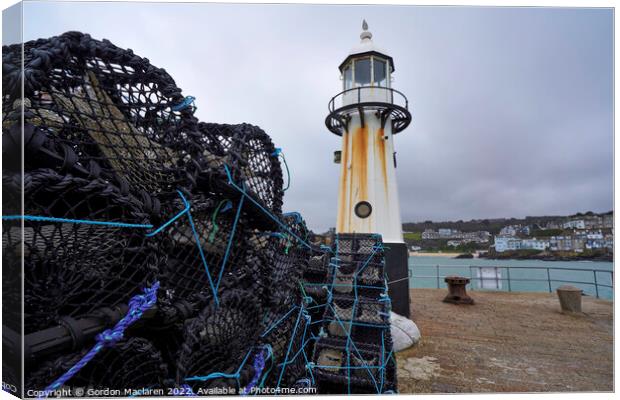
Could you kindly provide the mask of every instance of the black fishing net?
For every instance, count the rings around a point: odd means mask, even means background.
[[[157,348],[150,342],[142,338],[131,338],[114,346],[102,349],[98,355],[94,358],[66,383],[66,387],[99,390],[110,390],[119,392],[100,393],[98,397],[117,396],[131,396],[133,392],[126,392],[126,389],[161,389],[166,386],[167,366],[164,362]],[[35,368],[27,375],[26,388],[39,391],[44,389],[52,382],[71,368],[87,351],[83,351],[77,354],[62,356],[52,361],[43,363]],[[96,396],[93,392],[89,397]]]
[[[62,316],[79,317],[102,307],[111,307],[129,300],[131,296],[156,281],[158,266],[166,259],[153,242],[148,240],[141,231],[119,227],[44,221],[26,221],[22,232],[19,220],[3,222],[3,244],[6,251],[12,252],[22,239],[18,234],[23,233],[24,276],[24,308],[26,333],[45,328],[54,323]],[[53,216],[58,218],[103,220],[113,222],[130,222],[140,224],[148,221],[148,212],[144,211],[143,203],[106,182],[99,179],[88,180],[67,174],[61,175],[50,169],[38,169],[25,172],[23,185],[26,215]],[[2,186],[18,188],[23,183],[5,175]]]
[[[358,295],[374,299],[380,299],[385,292],[387,287],[383,270],[383,265],[379,264],[351,263],[341,263],[332,259],[332,266],[327,281],[332,289],[333,293],[354,296],[356,291]],[[366,265],[360,273],[356,272],[364,265]]]
[[[179,384],[189,383],[195,393],[201,386],[209,387],[215,384],[212,380],[186,382],[185,379],[192,377],[205,377],[214,372],[219,371],[231,374],[238,368],[245,354],[257,343],[259,331],[259,307],[247,292],[232,289],[223,294],[218,304],[212,303],[195,318],[187,321],[184,328],[184,340],[177,357],[177,379]],[[247,370],[244,375],[239,377],[242,385],[248,382],[248,375]]]
[[[45,135],[45,140],[37,138],[33,146],[26,146],[25,160],[26,168],[44,162],[48,167],[54,164],[57,170],[87,173],[91,164],[96,163],[99,174],[107,178],[123,180],[135,191],[142,190],[151,194],[174,191],[179,185],[188,186],[182,179],[185,174],[195,172],[191,162],[200,148],[197,142],[196,122],[190,106],[176,112],[171,109],[185,100],[167,72],[149,65],[148,60],[135,55],[129,50],[120,49],[106,41],[99,42],[74,31],[51,39],[32,42],[24,47],[24,97],[22,102],[13,85],[15,71],[3,74],[6,95],[3,104],[3,111],[7,116],[17,107],[24,106],[24,123],[35,126],[37,135]],[[17,52],[20,48],[8,48],[9,53]]]
[[[3,47],[3,134],[20,120],[20,110],[24,106],[24,123],[35,132],[25,138],[25,168],[43,166],[87,176],[97,175],[125,182],[133,191],[144,191],[151,195],[174,196],[177,189],[189,189],[197,184],[196,180],[201,178],[201,191],[221,192],[228,183],[224,166],[228,167],[235,182],[250,191],[262,205],[275,214],[280,214],[282,202],[282,176],[277,154],[268,136],[260,129],[248,124],[236,125],[198,124],[190,97],[185,97],[165,70],[152,66],[147,59],[137,56],[130,50],[120,49],[106,40],[98,41],[78,32],[70,32],[57,37],[30,42],[24,45],[24,99],[18,87],[21,61],[21,46]]]
[[[387,349],[391,349],[391,339],[386,339],[384,346],[350,342],[345,339],[337,338],[322,338],[316,342],[315,350],[315,363],[313,369],[320,393],[354,393],[358,394],[383,393],[396,390],[396,373],[394,357]]]
[[[359,270],[357,294],[368,298],[360,303],[359,320],[377,326],[387,322],[377,310],[387,303],[381,303],[385,280],[380,236],[340,236],[335,250],[319,246],[299,213],[282,214],[284,187],[280,153],[264,130],[249,124],[231,125],[199,122],[194,115],[194,98],[184,95],[167,72],[133,53],[76,31],[23,44],[23,72],[21,45],[3,46],[3,194],[3,263],[17,266],[23,257],[25,343],[28,353],[25,374],[26,388],[40,390],[53,385],[115,389],[171,388],[176,391],[120,394],[204,394],[203,390],[216,388],[309,387],[317,385],[308,363],[315,358],[315,342],[330,311],[326,301],[346,308],[346,298],[355,292],[337,292],[336,287],[354,286],[349,276]],[[110,343],[91,359],[82,359],[93,346],[101,346],[103,330],[122,331],[123,341]],[[138,313],[137,321],[125,322],[140,298],[157,285],[155,303]],[[22,302],[22,295],[9,289],[20,286],[23,277],[3,272],[3,288],[14,303]],[[3,305],[3,326],[19,333],[19,310]],[[354,328],[351,336],[371,344],[380,337]],[[23,211],[16,209],[24,193]],[[23,141],[23,172],[20,156]]]
[[[382,252],[383,241],[380,235],[372,234],[346,234],[340,233],[335,235],[334,249],[339,254],[356,254],[361,256],[366,255],[370,255],[377,252]]]
[[[385,301],[378,301],[360,296],[334,295],[330,304],[325,313],[323,318],[324,324],[324,329],[330,336],[339,337],[345,337],[349,336],[355,343],[380,343],[381,335],[390,329],[389,312],[389,304]]]
[[[3,299],[2,303],[3,321],[3,326],[16,332],[21,332],[22,328],[21,322],[22,316],[21,305],[23,301],[23,296],[19,289],[23,280],[21,264],[21,260],[23,252],[22,235],[21,229],[17,227],[13,228],[8,224],[3,221],[2,236],[2,277]],[[4,201],[8,201],[9,191],[4,190]],[[7,213],[3,208],[3,215],[11,215],[11,213]]]
[[[267,272],[268,276],[267,294],[269,306],[280,310],[287,310],[301,302],[302,276],[306,269],[311,252],[310,244],[305,240],[308,233],[305,223],[299,214],[287,214],[282,217],[283,225],[279,232],[268,232],[258,233],[255,240],[262,248],[263,253],[270,262]],[[267,325],[274,321],[266,321]]]
[[[311,358],[312,346],[310,342],[310,317],[307,312],[299,307],[283,315],[274,316],[277,325],[267,329],[261,337],[261,342],[271,346],[274,367],[266,377],[266,382],[265,386],[274,388],[279,387],[290,387],[298,380],[308,376],[307,365]]]
[[[174,299],[187,298],[199,292],[223,289],[234,284],[235,279],[240,277],[245,267],[247,229],[244,221],[240,220],[235,223],[236,210],[239,200],[235,198],[235,205],[231,200],[215,198],[207,198],[200,193],[191,198],[191,222],[186,214],[171,224],[153,239],[161,243],[160,248],[168,255],[168,262],[162,268],[162,284],[168,296]],[[177,212],[184,209],[183,201],[175,200]],[[230,208],[226,211],[224,207],[229,204]]]
[[[385,284],[383,249],[381,237],[376,235],[353,234],[343,235],[336,235],[333,247],[335,254],[331,261],[328,277],[328,300],[322,318],[322,325],[319,337],[315,344],[313,358],[313,370],[320,393],[384,393],[396,390],[395,362],[392,353],[392,344],[390,332],[390,303]]]
[[[201,181],[216,186],[213,182],[220,182],[229,178],[238,183],[243,182],[242,186],[261,206],[266,208],[278,216],[282,209],[283,189],[282,172],[276,149],[267,134],[261,128],[248,124],[241,124],[235,125],[208,123],[201,122],[198,126],[199,131],[210,152],[205,151],[202,155],[201,162],[209,167],[204,169]],[[224,164],[237,166],[230,173],[230,177],[225,173]],[[260,213],[255,217],[265,219]]]

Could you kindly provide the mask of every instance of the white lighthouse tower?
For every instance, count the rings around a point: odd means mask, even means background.
[[[391,76],[395,69],[392,57],[374,44],[366,22],[363,21],[360,45],[355,46],[339,67],[343,83],[343,91],[332,98],[329,104],[329,113],[325,122],[328,129],[336,135],[342,136],[342,149],[335,153],[335,161],[341,165],[336,233],[377,233],[382,235],[386,248],[386,271],[390,281],[399,281],[389,287],[394,311],[405,316],[409,316],[408,279],[402,279],[408,277],[408,252],[403,239],[395,169],[397,165],[393,136],[406,128],[411,123],[411,115],[408,109],[408,101],[405,95],[393,88]]]

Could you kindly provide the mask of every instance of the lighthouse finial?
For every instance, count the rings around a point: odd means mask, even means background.
[[[362,40],[367,39],[372,39],[372,33],[368,31],[368,25],[365,19],[364,18],[362,25],[363,32],[359,35]]]

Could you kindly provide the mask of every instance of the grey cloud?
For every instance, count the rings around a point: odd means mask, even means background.
[[[398,179],[403,219],[407,221],[481,218],[610,210],[613,203],[613,72],[612,9],[490,8],[476,7],[354,6],[115,3],[77,3],[29,2],[25,4],[25,39],[48,37],[69,30],[80,30],[129,48],[167,70],[187,94],[197,96],[198,116],[201,120],[226,123],[247,122],[262,126],[285,152],[291,172],[292,184],[285,197],[285,209],[300,211],[314,230],[322,231],[335,224],[339,166],[332,164],[332,152],[339,148],[339,138],[329,133],[324,125],[328,100],[341,89],[337,67],[357,41],[362,18],[367,18],[376,43],[389,51],[396,63],[394,87],[408,95],[414,118],[412,126],[395,138],[399,158]]]

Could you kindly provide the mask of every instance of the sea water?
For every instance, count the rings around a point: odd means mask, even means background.
[[[410,281],[410,288],[446,288],[444,277],[450,275],[464,276],[472,279],[467,290],[492,290],[538,292],[546,292],[553,291],[561,285],[567,284],[581,288],[586,295],[597,296],[595,281],[598,285],[598,297],[605,299],[613,299],[613,289],[607,286],[612,286],[613,276],[613,262],[585,261],[553,261],[531,260],[458,259],[447,257],[419,256],[409,257]],[[478,267],[499,267],[484,270],[484,281],[480,277],[480,272]]]

